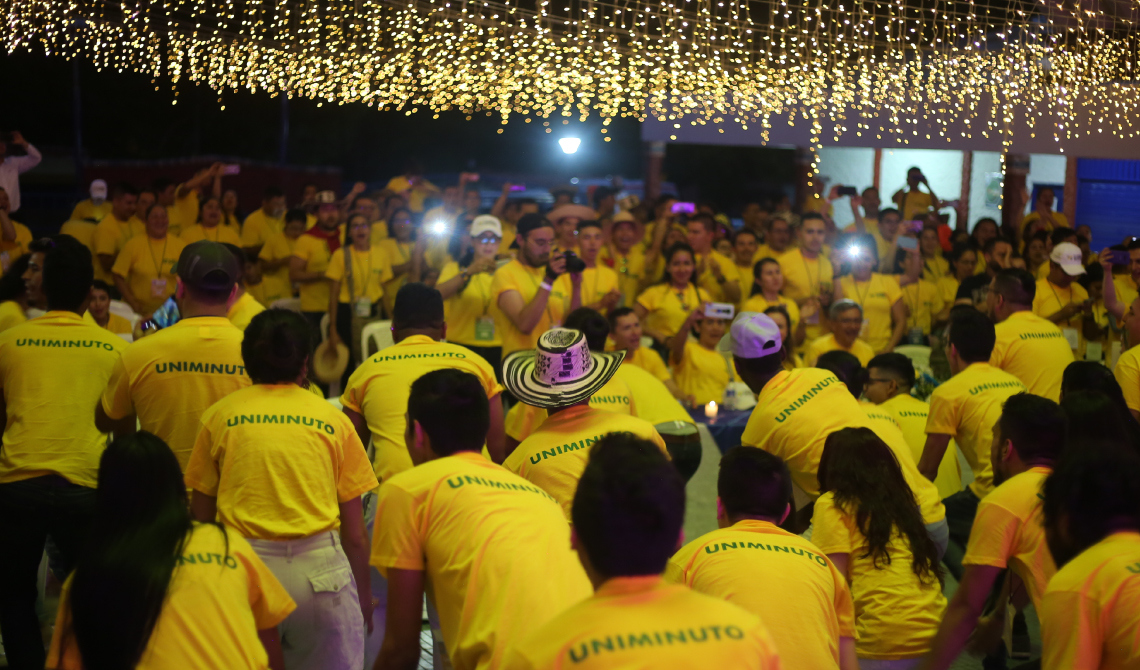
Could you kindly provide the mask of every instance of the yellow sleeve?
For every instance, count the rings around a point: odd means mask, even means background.
[[[364,446],[351,423],[342,417],[341,425],[335,428],[346,432],[341,447],[341,461],[338,471],[337,486],[338,502],[344,503],[375,489],[379,484]]]
[[[296,241],[292,251],[292,256],[299,258],[308,262],[313,252],[312,243],[308,241],[314,239],[311,236],[303,235]]]
[[[265,243],[259,254],[260,259],[268,261],[273,261],[282,259],[289,255],[287,246],[284,243],[284,239],[283,235],[272,235]],[[254,246],[252,245],[245,245],[243,241],[239,246]]]
[[[242,226],[241,245],[245,247],[254,247],[263,245],[266,241],[265,228],[263,222],[258,218],[254,218],[253,214],[247,217]]]
[[[1047,591],[1044,596],[1040,612],[1041,630],[1043,645],[1042,670],[1095,670],[1100,668],[1104,638],[1099,604],[1082,594],[1065,591]]]
[[[237,232],[225,225],[219,227],[219,241],[240,247],[242,246],[241,239]]]
[[[839,635],[843,637],[856,637],[854,604],[847,579],[830,560],[824,557],[828,562],[833,578],[835,591],[834,606],[838,621]]]
[[[440,274],[437,280],[437,285],[445,282],[453,278],[459,274],[459,267],[457,262],[453,261],[447,264],[441,269]]]
[[[369,564],[375,567],[386,577],[388,569],[425,570],[425,561],[423,539],[419,536],[416,503],[411,493],[386,482],[379,490],[377,504],[376,517],[385,520],[375,526]]]
[[[392,258],[386,249],[377,245],[371,250],[378,255],[377,259],[380,263],[381,271],[378,282],[382,284],[394,278],[394,274],[392,270]]]
[[[335,281],[340,281],[344,276],[345,265],[344,264],[344,246],[333,252],[324,276]]]
[[[493,274],[490,291],[491,295],[496,302],[503,293],[510,290],[518,290],[514,275],[508,271],[504,267]]]
[[[651,374],[662,382],[672,379],[672,375],[665,363],[657,352],[651,348],[647,348],[645,358],[648,362]]]
[[[527,438],[546,417],[542,409],[518,401],[507,413],[504,419],[504,428],[506,435],[520,442]]]
[[[685,569],[685,559],[682,555],[688,556],[691,552],[685,546],[681,548],[667,563],[663,576],[663,580],[667,583],[680,584],[692,587]]]
[[[1130,410],[1140,411],[1140,368],[1137,364],[1140,359],[1134,352],[1137,350],[1130,350],[1126,355],[1120,357],[1114,370],[1114,375],[1122,390],[1127,405]]]
[[[1022,521],[1008,510],[997,505],[983,500],[979,506],[969,537],[966,553],[962,561],[963,564],[979,565],[1006,568],[1009,558],[1013,553],[1013,546]]]
[[[104,411],[108,417],[114,420],[122,419],[135,410],[133,404],[130,393],[130,379],[121,355],[115,363],[108,385],[103,394],[101,402]]]
[[[938,434],[949,435],[956,438],[958,433],[959,418],[956,403],[951,399],[936,393],[931,396],[927,422],[925,430],[926,434]]]
[[[897,279],[889,275],[881,275],[884,286],[885,293],[887,294],[889,303],[893,306],[902,296],[902,291],[898,283]]]
[[[246,572],[249,589],[249,600],[257,629],[264,630],[276,626],[296,609],[296,604],[279,581],[253,550],[245,539],[236,533],[231,533],[222,526],[221,531],[227,535],[231,554],[235,556]]]
[[[1032,312],[1037,315],[1046,318],[1050,315],[1045,313],[1044,312],[1044,304],[1046,300],[1047,293],[1041,290],[1040,281],[1032,303]]]
[[[1003,341],[1000,328],[1002,324],[998,324],[997,338],[993,350],[991,354],[990,365],[1002,369],[1007,350],[1011,341]]]
[[[219,468],[213,452],[213,442],[211,430],[203,420],[184,474],[184,479],[187,487],[209,496],[217,497],[220,475]]]
[[[637,298],[637,303],[649,312],[653,312],[659,307],[661,299],[662,293],[657,287],[652,287],[643,291]]]
[[[804,356],[804,362],[806,367],[814,367],[819,355],[817,344],[813,341],[808,346],[808,348]]]
[[[119,253],[112,267],[112,273],[123,277],[124,279],[128,277],[131,268],[134,264],[137,246],[128,242]]]
[[[812,522],[813,528],[812,541],[823,553],[828,554],[852,553],[857,547],[854,530],[847,516],[835,505],[833,496],[825,494],[816,501],[813,513]]]
[[[351,410],[359,414],[363,415],[363,410],[361,409],[364,392],[364,385],[360,378],[356,377],[358,373],[354,372],[340,398],[341,403],[343,408]],[[360,368],[356,371],[359,372]]]

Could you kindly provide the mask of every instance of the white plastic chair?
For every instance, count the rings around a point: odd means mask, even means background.
[[[274,301],[270,304],[270,308],[275,308],[286,309],[297,312],[301,312],[300,303],[300,298],[283,298]]]
[[[382,320],[373,322],[366,325],[362,330],[362,335],[361,349],[362,356],[366,361],[372,353],[370,350],[370,344],[374,344],[377,352],[394,344],[391,330],[392,320]]]

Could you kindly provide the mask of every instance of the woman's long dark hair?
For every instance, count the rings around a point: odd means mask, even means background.
[[[843,428],[830,434],[826,440],[818,471],[821,492],[833,492],[837,507],[848,513],[854,512],[856,525],[867,541],[867,549],[862,558],[870,557],[876,569],[891,562],[889,545],[896,529],[909,543],[913,556],[912,570],[923,584],[943,583],[937,549],[928,534],[916,500],[891,449],[869,427]]]
[[[72,574],[69,604],[72,618],[70,630],[62,632],[64,642],[71,633],[75,638],[84,667],[90,670],[130,670],[138,664],[162,610],[171,578],[192,527],[184,481],[177,459],[163,440],[146,431],[112,441],[101,457],[96,495],[96,514],[85,549]]]
[[[788,338],[782,342],[782,349],[784,354],[785,360],[790,363],[794,362],[794,348],[792,340],[794,339],[794,325],[786,308],[783,304],[778,305],[772,305],[765,309],[763,313],[767,315],[778,313],[782,315],[788,325]]]
[[[689,254],[693,264],[693,271],[689,281],[695,288],[697,285],[697,266],[696,253],[690,245],[684,242],[679,242],[669,247],[665,252],[665,258],[662,282],[671,285],[672,281],[669,270],[669,266],[674,256],[678,253],[684,252]]]
[[[1077,442],[1098,441],[1110,442],[1140,454],[1140,425],[1132,417],[1126,406],[1122,407],[1108,394],[1099,390],[1070,390],[1065,392],[1060,405],[1068,419],[1068,433],[1066,437],[1066,450]],[[1104,367],[1096,363],[1090,363],[1099,367]]]

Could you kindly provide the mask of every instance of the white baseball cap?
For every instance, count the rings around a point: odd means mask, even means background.
[[[782,348],[782,339],[777,324],[767,315],[754,312],[740,312],[731,325],[729,336],[721,341],[722,350],[731,352],[734,356],[744,359],[760,358],[779,353]]]
[[[503,238],[501,221],[496,217],[491,215],[479,215],[472,222],[469,235],[473,238],[479,238],[483,233],[490,232],[500,239]]]
[[[1069,242],[1063,242],[1054,246],[1050,256],[1050,260],[1060,265],[1065,272],[1071,276],[1077,276],[1086,274],[1086,270],[1083,262],[1083,255],[1079,247]]]
[[[107,196],[108,190],[106,181],[102,179],[95,179],[90,183],[89,193],[92,199],[105,200]]]

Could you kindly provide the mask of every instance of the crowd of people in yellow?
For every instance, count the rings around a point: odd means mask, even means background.
[[[751,208],[735,232],[711,207],[680,208],[672,196],[644,204],[599,187],[584,206],[562,191],[546,214],[535,201],[512,199],[510,183],[485,214],[473,174],[441,190],[412,169],[375,193],[358,183],[346,197],[309,187],[293,209],[276,188],[243,220],[218,164],[180,184],[158,179],[149,191],[97,182],[59,234],[37,240],[11,221],[0,190],[0,389],[5,417],[0,457],[0,634],[9,668],[216,668],[357,670],[418,667],[428,635],[437,666],[464,670],[566,668],[946,669],[967,649],[991,667],[1140,669],[1140,241],[1133,239],[1098,253],[1042,198],[1016,241],[989,220],[958,236],[932,215],[939,203],[916,167],[891,208],[880,209],[875,188],[851,199],[857,223],[836,231],[827,198],[809,199],[800,215]],[[686,484],[697,468],[705,406],[739,411],[746,424],[716,470],[716,531],[685,538]],[[61,589],[55,620],[47,621],[38,567],[44,562]],[[393,343],[374,351],[359,346],[363,327],[387,320]],[[1038,658],[1023,644],[1026,608],[1041,621]]]

